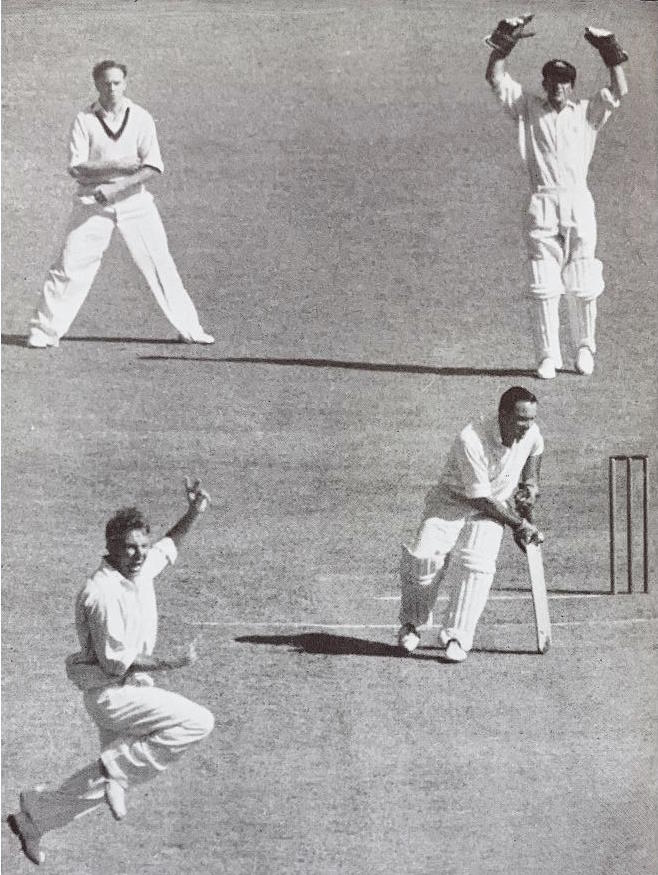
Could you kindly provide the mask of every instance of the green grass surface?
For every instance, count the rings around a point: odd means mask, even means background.
[[[642,451],[656,461],[655,11],[650,3],[531,2],[539,32],[512,59],[519,78],[532,83],[546,57],[565,55],[578,64],[581,94],[606,81],[599,60],[580,35],[586,23],[613,26],[629,50],[631,94],[600,138],[591,173],[607,287],[601,302],[597,370],[589,380],[568,372],[549,384],[536,381],[522,286],[526,280],[519,220],[527,189],[510,127],[487,92],[482,37],[507,10],[494,3],[443,3],[216,3],[140,1],[136,3],[3,3],[3,815],[13,810],[19,789],[40,781],[57,782],[96,754],[96,734],[64,673],[63,659],[74,647],[74,593],[103,553],[102,526],[115,507],[138,500],[161,534],[183,509],[182,477],[197,473],[213,495],[215,505],[160,588],[161,646],[202,634],[200,663],[167,679],[173,688],[212,707],[218,727],[207,743],[160,779],[130,795],[130,818],[119,826],[100,811],[44,840],[52,875],[254,875],[365,873],[650,873],[655,871],[656,596],[589,597],[608,587],[607,456]],[[417,659],[394,656],[398,544],[414,535],[425,492],[437,476],[455,432],[476,411],[493,408],[502,390],[519,382],[537,391],[546,446],[541,513],[555,643],[547,656],[537,656],[523,563],[508,539],[501,554],[496,587],[467,663],[455,668],[439,663],[434,634],[425,634]],[[70,185],[65,174],[67,130],[75,110],[93,95],[88,70],[107,56],[128,62],[131,96],[155,115],[167,172],[153,187],[179,268],[217,345],[212,348],[179,346],[118,239],[112,244],[86,305],[59,350],[32,353],[21,346],[27,320],[66,222]],[[1,868],[11,875],[30,870],[5,826]]]

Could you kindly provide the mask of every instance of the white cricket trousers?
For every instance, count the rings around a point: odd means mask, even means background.
[[[486,604],[495,573],[497,559],[504,529],[503,525],[474,511],[459,519],[427,518],[422,523],[412,550],[403,549],[403,558],[401,566],[401,599],[400,622],[421,626],[426,623],[436,601],[440,584],[447,576],[451,583],[449,600],[438,635],[443,644],[454,638],[466,652],[472,648],[477,624]]]
[[[132,686],[128,684],[87,691],[84,695],[85,708],[98,726],[101,745],[100,758],[108,773],[126,789],[151,779],[181,757],[187,749],[206,738],[213,729],[215,719],[209,710],[180,695],[155,686]],[[26,794],[28,812],[41,834],[63,826],[98,806],[103,801],[106,778],[101,774],[100,761],[96,760],[70,777],[56,790],[33,791]]]
[[[146,189],[106,207],[81,204],[76,197],[67,230],[65,242],[57,261],[50,269],[30,325],[31,331],[41,332],[54,341],[65,335],[87,297],[115,228],[119,230],[135,262],[144,276],[166,318],[185,339],[190,340],[202,332],[196,308],[184,287],[168,247],[166,233],[152,196]]]

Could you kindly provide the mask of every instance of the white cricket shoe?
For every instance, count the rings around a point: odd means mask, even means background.
[[[59,346],[58,339],[50,336],[39,330],[32,330],[28,336],[25,343],[27,348],[36,349],[55,348]]]
[[[457,663],[462,662],[467,658],[467,654],[456,639],[451,639],[447,644],[445,652],[445,658],[447,661]]]
[[[579,374],[590,376],[592,374],[594,369],[594,358],[590,349],[586,346],[581,346],[578,350],[576,360],[576,369]]]
[[[178,340],[183,343],[192,344],[211,345],[215,343],[215,338],[210,334],[202,330],[200,333],[187,337],[181,334],[178,335]]]
[[[401,648],[408,653],[411,653],[415,651],[419,645],[420,641],[420,636],[415,626],[410,623],[402,625],[398,633],[398,643]]]
[[[537,368],[536,374],[539,379],[554,379],[556,376],[556,366],[553,360],[549,357],[543,359]]]
[[[37,865],[45,862],[45,854],[40,847],[41,834],[27,812],[21,810],[7,817],[7,823],[14,834],[19,838],[23,852],[28,859]]]

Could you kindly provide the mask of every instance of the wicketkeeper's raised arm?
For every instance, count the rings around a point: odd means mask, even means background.
[[[520,39],[535,36],[534,32],[525,32],[524,28],[533,18],[532,14],[505,19],[500,21],[493,32],[485,38],[485,42],[492,50],[489,59],[486,72],[486,79],[493,88],[505,73],[505,63],[506,59]]]
[[[210,497],[206,491],[202,489],[199,479],[192,482],[187,476],[185,479],[185,488],[188,505],[188,510],[174,525],[165,535],[172,539],[177,549],[179,549],[186,536],[200,515],[204,513],[210,503]]]
[[[605,65],[609,68],[611,88],[615,99],[619,100],[628,93],[628,85],[622,64],[628,60],[628,54],[621,46],[612,32],[603,29],[586,27],[584,37],[599,53]]]

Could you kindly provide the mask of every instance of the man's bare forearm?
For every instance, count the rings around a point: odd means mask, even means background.
[[[505,57],[500,54],[497,50],[493,50],[490,55],[485,76],[487,82],[493,87],[502,79],[506,71],[505,62]]]
[[[625,73],[622,64],[617,64],[617,65],[610,67],[610,77],[611,89],[615,99],[620,100],[628,93],[628,85]]]
[[[69,174],[75,179],[89,183],[114,180],[118,176],[130,175],[138,172],[141,168],[140,163],[136,160],[118,160],[116,161],[88,161],[69,168]]]
[[[181,668],[189,664],[189,660],[183,655],[172,655],[174,654],[161,657],[142,655],[137,656],[128,670],[128,673],[133,673],[139,671],[166,671]]]
[[[502,524],[516,529],[524,523],[524,519],[506,504],[491,498],[472,498],[467,500],[476,510]]]

